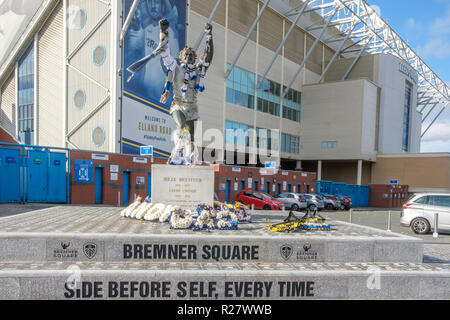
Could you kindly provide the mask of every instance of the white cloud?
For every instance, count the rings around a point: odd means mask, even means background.
[[[445,59],[450,57],[450,43],[447,39],[439,37],[439,38],[430,38],[424,46],[419,46],[417,51],[419,55],[425,57],[429,57],[427,58],[433,57],[441,59]]]
[[[434,125],[433,125],[423,138],[422,141],[425,142],[435,142],[450,141],[450,123],[438,123]],[[425,131],[426,127],[424,127]],[[449,144],[449,148],[450,150],[450,146]]]

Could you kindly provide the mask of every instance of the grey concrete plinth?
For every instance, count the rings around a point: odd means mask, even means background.
[[[214,168],[209,166],[180,166],[158,165],[152,165],[152,203],[162,203],[168,205],[175,205],[185,209],[195,210],[197,205],[201,203],[205,203],[212,206],[214,201]]]
[[[244,300],[335,299],[450,299],[450,265],[435,265],[404,263],[377,264],[335,263],[298,264],[284,263],[114,263],[80,262],[76,263],[0,263],[0,299],[58,299],[62,300],[81,299],[137,299],[200,300]]]
[[[239,224],[239,230],[231,231],[203,231],[197,232],[190,230],[171,231],[168,224],[145,222],[120,217],[120,208],[56,207],[30,213],[0,219],[0,261],[40,261],[73,262],[79,261],[118,262],[203,262],[220,263],[227,262],[290,263],[303,264],[323,262],[402,262],[421,263],[423,258],[423,240],[361,226],[335,221],[329,221],[332,227],[332,232],[298,232],[290,234],[272,233],[266,229],[269,224],[280,223],[288,213],[259,212],[254,214],[252,224]]]

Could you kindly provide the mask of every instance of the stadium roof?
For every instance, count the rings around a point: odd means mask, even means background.
[[[354,62],[344,75],[343,80],[345,80],[359,59],[363,54],[372,54],[389,53],[399,58],[412,68],[412,72],[406,68],[402,71],[417,79],[418,89],[418,111],[425,115],[423,119],[423,124],[426,128],[422,134],[422,138],[450,103],[450,91],[448,85],[439,78],[433,71],[419,56],[365,0],[260,0],[265,3],[260,10],[260,15],[256,18],[254,26],[258,22],[266,7],[270,7],[290,20],[318,39],[305,58],[288,86],[289,89],[311,55],[316,44],[321,41],[335,50],[335,54],[321,76],[319,82],[322,81],[329,68],[336,58],[341,55],[349,58],[354,57]],[[263,73],[265,77],[279,53],[278,51],[269,65]],[[280,50],[288,40],[290,33],[288,32],[280,45]],[[248,36],[241,49],[243,49],[250,35],[253,31],[251,27]],[[236,55],[232,67],[236,63],[242,50]],[[440,111],[434,114],[436,107],[441,107]],[[429,118],[433,113],[434,118]],[[217,0],[218,4],[223,0]],[[322,19],[316,19],[317,15]]]

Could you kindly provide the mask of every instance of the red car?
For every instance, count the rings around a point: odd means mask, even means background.
[[[265,193],[247,190],[242,190],[238,196],[237,196],[236,200],[250,207],[253,205],[255,209],[260,210],[281,210],[283,206],[283,203],[277,200],[271,196]]]

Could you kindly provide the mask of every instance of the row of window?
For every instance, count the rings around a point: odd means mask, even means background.
[[[230,121],[226,121],[226,127],[225,142],[228,144],[249,147],[253,137],[250,131],[254,127],[244,124]],[[257,148],[268,150],[279,150],[279,130],[272,130],[260,128],[256,128]],[[282,140],[281,147],[281,151],[286,153],[299,154],[300,152],[300,139],[299,137],[286,134],[281,135]]]
[[[322,143],[322,149],[337,149],[338,147],[338,142],[336,141],[325,141],[323,142]]]
[[[300,153],[300,139],[299,137],[286,134],[282,134],[281,152],[285,153],[298,154]]]
[[[293,89],[289,89],[286,96],[283,100],[283,111],[282,115],[280,114],[281,104],[282,86],[278,83],[268,79],[263,80],[261,76],[258,76],[258,82],[255,82],[255,74],[235,66],[227,79],[226,102],[251,109],[255,109],[255,99],[254,95],[256,89],[257,99],[257,103],[256,107],[258,111],[270,114],[278,117],[281,116],[286,119],[298,122],[301,122],[300,112],[301,114],[301,92],[297,91]],[[261,84],[257,89],[256,87],[260,82]],[[285,85],[282,90],[286,90]],[[227,68],[230,68],[229,63]]]

